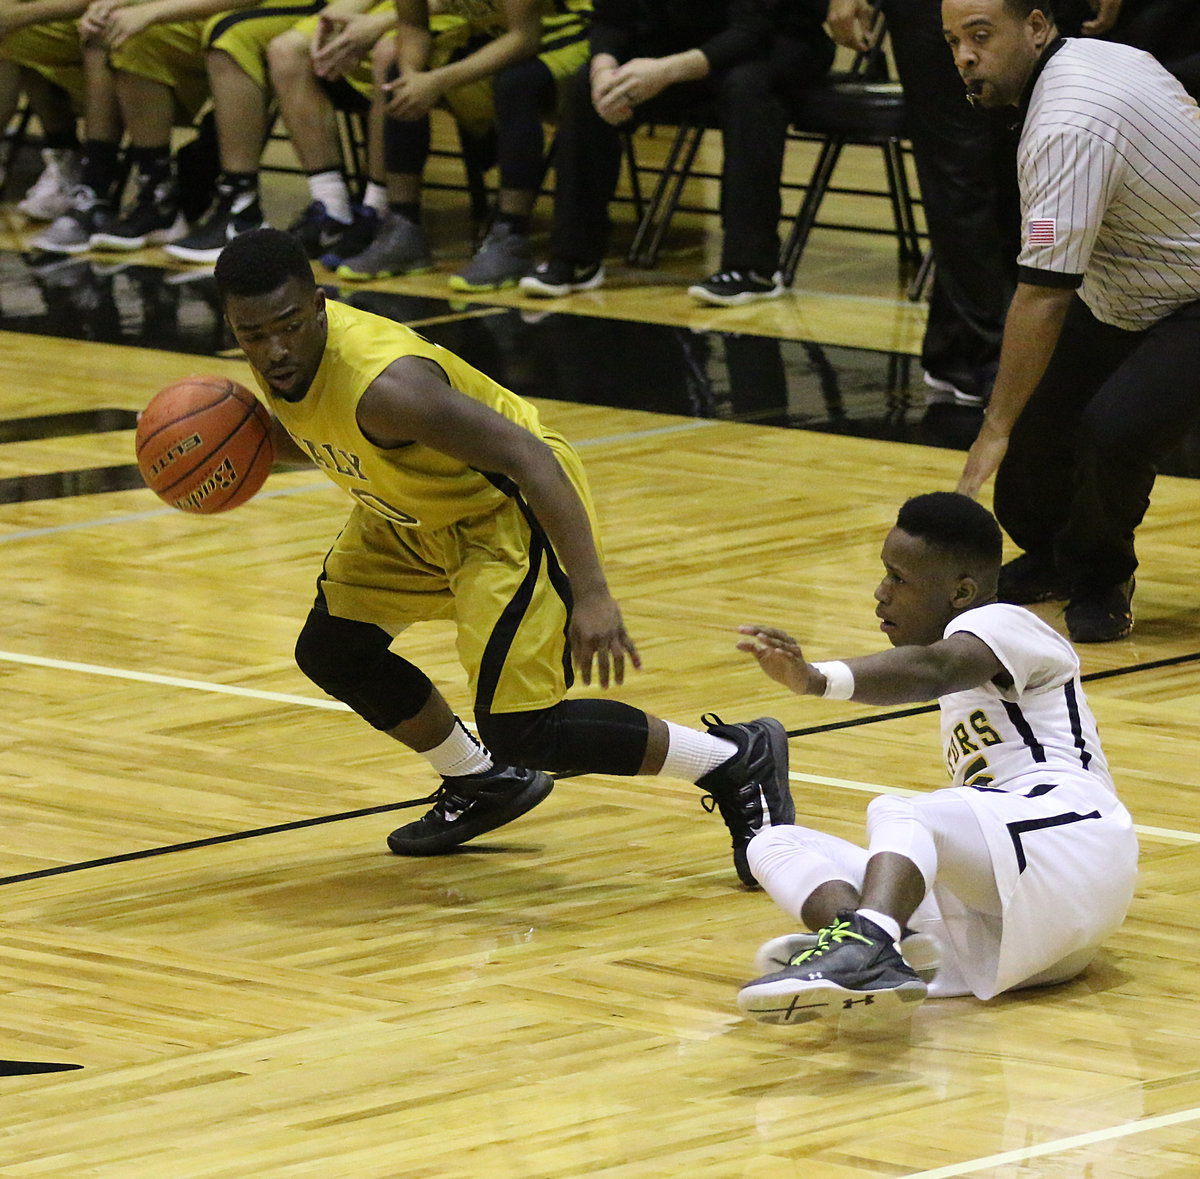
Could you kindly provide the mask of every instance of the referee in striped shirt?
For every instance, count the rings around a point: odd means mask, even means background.
[[[971,100],[985,107],[1016,107],[1020,126],[1018,165],[1023,219],[1018,286],[1007,315],[999,371],[982,427],[969,453],[958,489],[973,496],[995,472],[995,514],[1023,553],[1002,568],[999,597],[1014,604],[1066,599],[1067,632],[1076,643],[1123,638],[1133,626],[1134,532],[1147,508],[1158,460],[1200,414],[1200,111],[1178,82],[1149,55],[1121,44],[1059,37],[1047,5],[1024,0],[942,0],[943,31]]]

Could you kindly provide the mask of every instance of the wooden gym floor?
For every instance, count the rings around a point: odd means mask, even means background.
[[[213,1177],[220,1176],[823,1179],[959,1176],[1183,1179],[1200,1173],[1195,911],[1200,894],[1200,806],[1196,801],[1200,581],[1194,481],[1164,475],[1141,533],[1137,628],[1127,641],[1080,650],[1110,761],[1142,835],[1142,879],[1127,925],[1080,980],[1030,995],[926,1003],[909,1024],[876,1034],[763,1027],[739,1018],[733,999],[759,943],[790,926],[765,897],[737,886],[722,828],[687,782],[567,778],[537,811],[457,855],[423,861],[390,857],[383,838],[435,784],[423,763],[321,696],[292,665],[291,646],[346,503],[315,472],[277,475],[253,502],[222,519],[173,513],[130,478],[133,416],[159,386],[194,370],[244,377],[201,281],[179,283],[152,250],[122,266],[98,257],[51,268],[21,252],[28,230],[9,206],[0,215],[0,545],[6,580],[0,761],[0,1176]],[[532,397],[585,455],[605,527],[611,577],[646,664],[620,695],[680,723],[777,715],[791,732],[792,784],[800,820],[855,839],[871,794],[941,785],[936,719],[928,709],[888,711],[785,696],[734,650],[733,628],[744,619],[788,625],[823,659],[879,649],[872,599],[881,540],[906,495],[953,485],[972,418],[923,404],[918,363],[922,309],[904,299],[887,238],[818,232],[792,296],[762,308],[698,310],[680,287],[713,267],[703,219],[681,220],[657,271],[616,270],[608,288],[561,304],[535,305],[514,294],[448,303],[444,277],[467,253],[461,217],[446,197],[431,212],[440,272],[381,284],[364,298],[485,363]],[[401,646],[468,708],[447,628],[416,628]],[[295,211],[298,195],[281,180],[270,192],[277,221]],[[1194,445],[1183,439],[1174,470],[1193,469]]]

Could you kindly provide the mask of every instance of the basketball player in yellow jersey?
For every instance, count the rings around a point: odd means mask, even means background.
[[[311,459],[355,500],[349,520],[325,560],[316,600],[297,642],[296,661],[308,677],[375,727],[423,755],[444,779],[428,814],[390,834],[388,844],[398,855],[438,854],[516,818],[546,798],[553,785],[547,771],[674,775],[691,780],[713,797],[732,835],[735,865],[744,884],[755,886],[744,852],[753,834],[795,818],[788,786],[786,733],[770,718],[698,731],[675,725],[611,699],[564,699],[576,669],[589,684],[594,666],[601,687],[622,683],[626,664],[641,665],[601,567],[588,486],[578,457],[566,441],[541,425],[536,408],[442,348],[397,323],[326,299],[297,238],[276,229],[260,229],[238,236],[224,248],[214,271],[224,313],[277,419],[277,454]],[[412,622],[436,618],[456,620],[458,654],[470,678],[479,742],[467,731],[423,671],[388,649],[394,637]]]

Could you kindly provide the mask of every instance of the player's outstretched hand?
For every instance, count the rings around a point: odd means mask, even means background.
[[[810,677],[810,668],[797,641],[785,632],[777,628],[758,625],[745,624],[738,627],[738,632],[751,637],[737,642],[738,649],[754,655],[763,671],[770,677],[798,694],[807,694]]]
[[[635,669],[641,669],[641,660],[633,641],[626,632],[618,605],[610,595],[595,594],[585,599],[577,599],[573,608],[569,634],[574,665],[585,685],[590,685],[594,659],[598,684],[606,690],[611,682],[618,686],[623,683],[627,658]]]

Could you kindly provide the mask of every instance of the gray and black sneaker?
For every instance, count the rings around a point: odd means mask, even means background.
[[[532,271],[519,280],[519,289],[526,294],[545,298],[561,297],[572,293],[596,289],[603,284],[605,277],[604,266],[599,263],[587,263],[577,264],[565,259],[551,258],[536,265]]]
[[[142,180],[132,208],[126,213],[92,234],[90,244],[93,249],[126,251],[173,241],[187,233],[187,224],[179,208],[179,190],[172,175],[154,181]]]
[[[834,922],[816,933],[816,944],[797,953],[784,969],[760,977],[742,987],[737,998],[738,1008],[760,1022],[775,1024],[802,1023],[833,1014],[882,1020],[910,1015],[928,994],[928,985],[903,958],[887,932],[856,912],[840,912]]]
[[[688,288],[688,294],[701,301],[715,306],[734,306],[754,301],[777,298],[786,293],[781,274],[777,272],[771,276],[765,277],[752,270],[726,270],[715,273],[705,280]]]
[[[517,232],[507,222],[499,221],[492,226],[475,254],[463,269],[448,280],[451,289],[463,292],[482,292],[515,286],[530,270],[532,265],[530,244],[527,235]]]
[[[106,229],[113,219],[112,205],[99,197],[93,189],[80,183],[72,192],[70,207],[47,227],[29,241],[33,249],[57,254],[72,255],[82,253],[90,249],[92,236]]]
[[[192,230],[178,240],[164,246],[164,252],[173,258],[192,263],[204,263],[215,262],[228,242],[238,235],[264,226],[265,222],[257,189],[235,189],[225,184],[219,184],[212,205]]]
[[[436,794],[433,807],[421,818],[394,831],[388,837],[388,846],[394,854],[414,856],[442,854],[479,835],[507,824],[543,801],[552,791],[553,779],[545,772],[515,767],[495,767],[481,774],[444,778]]]
[[[821,934],[812,932],[796,932],[774,938],[761,945],[754,958],[753,968],[758,976],[787,970],[802,953],[817,948]],[[930,934],[906,929],[902,931],[899,948],[905,963],[927,984],[933,981],[941,964],[941,951],[936,939]]]
[[[795,813],[788,778],[788,748],[786,731],[777,720],[766,718],[739,724],[725,725],[718,718],[705,716],[703,720],[711,734],[732,742],[739,748],[737,754],[699,779],[695,784],[708,793],[703,802],[707,810],[718,809],[731,835],[734,865],[741,882],[751,888],[759,886],[748,865],[746,849],[753,836],[767,827],[794,823]]]
[[[375,236],[366,247],[356,254],[345,258],[335,269],[339,277],[356,281],[386,278],[427,272],[433,268],[433,259],[423,227],[394,211],[389,211],[380,221]]]

